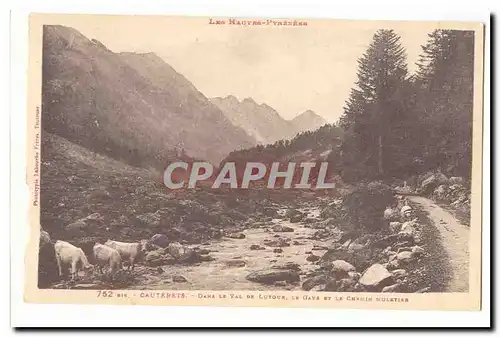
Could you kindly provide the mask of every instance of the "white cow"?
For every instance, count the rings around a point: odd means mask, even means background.
[[[111,240],[107,240],[105,245],[110,247],[118,251],[121,256],[122,260],[128,260],[130,263],[128,269],[132,268],[132,271],[134,268],[134,263],[142,258],[145,252],[145,246],[140,243],[127,243],[116,241]]]
[[[64,241],[59,240],[55,243],[54,247],[56,258],[57,263],[59,271],[59,276],[62,277],[63,275],[63,268],[67,270],[68,266],[71,268],[71,279],[74,280],[78,271],[83,270],[89,270],[93,269],[93,265],[89,263],[88,259],[82,249],[75,246],[69,243]]]
[[[98,267],[102,274],[102,268],[107,265],[110,267],[110,271],[111,275],[115,275],[118,270],[122,268],[122,259],[120,254],[117,250],[105,245],[100,244],[96,243],[93,248],[93,252],[94,258]]]

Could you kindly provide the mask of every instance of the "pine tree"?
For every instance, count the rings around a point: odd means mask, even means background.
[[[441,168],[452,174],[458,174],[468,177],[471,171],[472,147],[473,75],[474,53],[474,33],[469,31],[447,30],[436,30],[430,34],[427,44],[422,47],[416,82],[418,93],[416,112],[420,117],[420,123],[423,134],[420,141],[423,151],[422,155],[427,163],[427,169]]]
[[[405,143],[407,137],[402,126],[407,109],[406,103],[410,87],[407,79],[408,75],[405,50],[400,43],[400,37],[392,30],[379,30],[374,34],[373,39],[367,50],[358,61],[358,69],[356,87],[352,89],[346,104],[340,124],[346,131],[346,136],[342,145],[342,152],[343,176],[348,180],[378,177],[382,178],[394,173],[395,168],[392,164],[398,160],[391,152],[393,148]]]

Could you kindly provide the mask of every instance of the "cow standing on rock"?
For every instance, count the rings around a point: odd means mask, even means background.
[[[120,254],[122,260],[126,260],[130,262],[129,267],[128,265],[128,270],[132,269],[133,271],[135,262],[139,261],[144,256],[146,248],[144,244],[138,243],[127,243],[116,241],[111,240],[107,240],[105,245],[114,249]]]
[[[69,243],[64,241],[59,240],[55,243],[54,247],[56,258],[57,263],[59,271],[59,276],[62,277],[63,275],[63,269],[66,269],[69,265],[71,268],[71,279],[74,280],[79,270],[93,270],[93,265],[89,263],[88,259],[82,249],[75,246]]]

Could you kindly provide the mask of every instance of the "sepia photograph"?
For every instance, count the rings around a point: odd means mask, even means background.
[[[206,17],[57,14],[31,14],[28,122],[28,180],[31,195],[30,226],[32,232],[26,258],[26,300],[36,302],[98,302],[104,298],[121,304],[302,306],[437,309],[480,309],[481,255],[481,181],[483,25],[479,23]]]

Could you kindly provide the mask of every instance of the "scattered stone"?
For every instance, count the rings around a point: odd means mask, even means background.
[[[422,288],[416,291],[415,293],[425,293],[427,292],[432,288],[428,287],[424,287],[426,288]]]
[[[246,266],[246,262],[243,260],[229,260],[225,262],[226,266],[230,267],[241,268],[239,267],[244,267]]]
[[[186,278],[182,276],[178,275],[172,277],[173,282],[182,283],[188,282]]]
[[[254,244],[250,246],[250,250],[265,250],[265,247],[259,246],[261,245]]]
[[[273,225],[272,230],[275,232],[294,232],[294,229],[290,227],[278,224],[274,226]]]
[[[408,275],[407,271],[404,269],[395,269],[394,271],[393,269],[391,273],[393,277],[397,279],[405,277]]]
[[[363,274],[359,281],[360,284],[366,287],[375,288],[382,288],[388,285],[392,284],[392,274],[384,267],[380,264],[374,264],[366,270]]]
[[[274,250],[273,248],[273,253],[279,253],[277,254],[282,253],[283,253],[283,250],[280,248],[275,248]]]
[[[296,263],[290,262],[285,262],[284,264],[278,265],[273,266],[272,269],[287,269],[291,270],[300,271],[300,265]]]
[[[320,258],[320,257],[313,254],[310,255],[305,259],[310,262],[315,262],[321,259]]]
[[[422,247],[418,246],[414,246],[411,250],[412,254],[416,256],[423,255],[425,251],[424,250]]]
[[[152,267],[156,267],[168,264],[172,264],[174,263],[174,259],[170,256],[165,254],[166,253],[162,250],[155,250],[157,251],[152,251],[147,253],[144,260],[146,265]]]
[[[348,272],[349,279],[350,278],[354,280],[357,281],[361,278],[361,274],[357,272],[353,271],[352,271]]]
[[[266,284],[272,284],[279,281],[286,281],[291,283],[300,281],[300,276],[296,271],[292,270],[283,269],[279,269],[273,268],[275,269],[267,269],[256,271],[248,275],[246,279],[250,281],[255,282]]]
[[[278,281],[274,283],[274,286],[281,286],[283,287],[288,285],[286,281]]]
[[[387,286],[382,289],[382,293],[394,293],[399,291],[401,287],[401,284],[397,283],[389,286]]]
[[[397,259],[398,261],[403,263],[407,263],[411,261],[413,257],[412,252],[408,251],[403,251],[397,254]]]
[[[328,250],[328,247],[322,246],[314,245],[312,249],[313,251],[316,250]]]
[[[227,235],[228,238],[237,239],[242,239],[246,238],[245,234],[241,233],[231,233]]]
[[[303,290],[308,291],[312,290],[315,287],[319,285],[325,285],[327,282],[327,277],[323,275],[319,275],[321,276],[317,276],[310,278],[303,282],[302,286],[301,287]]]
[[[399,222],[390,222],[389,225],[390,230],[392,233],[396,233],[400,231],[402,224]]]
[[[336,260],[332,262],[332,271],[336,272],[340,272],[345,273],[353,272],[356,270],[354,266],[347,262],[343,260]]]
[[[296,245],[304,245],[304,243],[300,242],[295,240],[294,242],[293,240],[293,244]]]
[[[192,249],[188,247],[186,247],[181,244],[177,242],[176,242],[169,244],[169,245],[166,250],[173,258],[179,262],[184,263],[194,263],[198,261],[199,261],[199,255]]]
[[[215,259],[215,258],[209,255],[200,255],[199,258],[200,261],[203,262],[207,262],[214,261]]]
[[[169,243],[170,243],[166,235],[162,234],[155,234],[150,238],[149,243],[150,243],[157,246],[164,248],[168,247]]]

